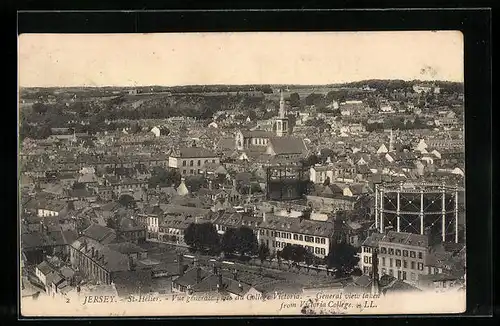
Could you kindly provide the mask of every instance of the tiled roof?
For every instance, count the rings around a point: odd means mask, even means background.
[[[212,157],[216,157],[217,155],[212,151],[208,149],[200,147],[184,147],[179,150],[179,157],[184,158],[199,158]]]
[[[107,245],[111,250],[119,252],[123,254],[139,253],[146,252],[146,250],[132,243],[126,242],[122,242],[120,243],[116,243]]]
[[[428,237],[424,235],[410,233],[390,231],[381,239],[380,242],[387,243],[398,243],[426,248],[428,247]]]
[[[209,276],[210,276],[210,273],[206,272],[205,270],[198,267],[194,267],[194,268],[189,269],[181,276],[174,281],[175,283],[180,285],[183,286],[192,286],[196,284],[197,284],[197,275],[199,269],[200,277],[200,281]]]
[[[210,211],[209,209],[205,209],[201,208],[185,206],[169,204],[164,204],[166,205],[160,205],[161,209],[166,213],[164,214],[186,214],[194,216],[203,216],[207,215]]]
[[[270,139],[270,143],[274,151],[277,155],[294,154],[302,154],[308,151],[303,140],[298,138],[290,137],[275,137]]]
[[[116,232],[113,229],[103,226],[96,224],[91,224],[88,228],[83,231],[83,235],[91,239],[98,241],[102,241],[110,236]]]
[[[315,236],[330,237],[334,234],[334,224],[330,222],[319,221],[302,219],[298,218],[283,217],[274,215],[266,214],[266,222],[261,222],[259,225],[260,228],[272,229],[273,230],[288,232],[311,235]]]
[[[41,271],[40,272],[44,275],[47,275],[55,271],[55,269],[51,266],[50,266],[48,262],[44,260],[44,261],[37,265],[37,269]]]
[[[108,246],[102,244],[94,240],[83,237],[81,237],[74,242],[73,241],[72,247],[81,252],[87,253],[85,255],[91,256],[91,249],[92,247],[99,252],[99,256],[103,256],[104,260],[100,264],[105,267],[108,271],[112,272],[117,271],[129,271],[129,259],[126,255],[112,249]],[[85,251],[85,242],[87,245],[87,251]]]

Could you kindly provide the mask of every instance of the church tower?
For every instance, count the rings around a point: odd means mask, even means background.
[[[280,90],[280,105],[278,117],[276,120],[275,124],[276,128],[276,133],[278,137],[287,136],[289,133],[289,121],[287,115],[285,106],[285,102],[283,92],[284,91]]]

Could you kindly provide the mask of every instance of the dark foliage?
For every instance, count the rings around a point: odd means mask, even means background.
[[[219,237],[217,231],[215,227],[212,223],[202,223],[200,224],[192,223],[185,229],[184,239],[187,245],[197,251],[209,252],[213,253],[218,252],[220,248],[220,244]]]
[[[326,262],[328,267],[337,269],[337,274],[342,276],[347,275],[357,266],[360,257],[356,257],[357,249],[351,245],[347,243],[334,243],[330,248],[329,254],[326,258]]]

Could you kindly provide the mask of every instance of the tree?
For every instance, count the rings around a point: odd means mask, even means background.
[[[127,208],[134,208],[136,207],[136,203],[134,198],[130,195],[126,194],[119,197],[121,198],[118,199],[118,203]]]
[[[46,113],[48,109],[47,105],[46,105],[42,103],[37,102],[32,105],[32,108],[35,113],[42,114]]]
[[[113,229],[116,229],[117,225],[116,226],[116,222],[114,218],[111,217],[106,220],[106,226]]]
[[[160,167],[154,167],[152,171],[151,177],[149,181],[149,188],[155,188],[158,186],[162,187],[177,186],[180,184],[181,179],[181,175],[177,169],[172,169],[166,170]]]
[[[261,264],[269,257],[270,253],[269,247],[264,243],[262,243],[259,245],[258,254],[259,258],[261,262]]]
[[[305,167],[309,167],[314,165],[320,163],[320,159],[317,155],[313,154],[312,154],[309,156],[304,160],[302,162]]]
[[[73,182],[72,188],[73,190],[80,189],[85,189],[85,184],[83,183],[75,182],[74,184]]]
[[[185,179],[186,188],[187,187],[191,192],[195,192],[197,191],[204,186],[207,186],[207,180],[201,176],[190,176]]]
[[[298,93],[295,92],[290,94],[290,105],[293,107],[299,107],[300,105],[300,97]]]
[[[357,266],[360,257],[356,257],[357,249],[351,245],[347,243],[334,243],[330,248],[329,254],[326,258],[326,262],[328,267],[337,269],[337,273],[338,277],[341,277],[347,275]]]
[[[237,247],[238,237],[237,230],[233,228],[228,228],[225,232],[222,238],[221,245],[221,250],[225,253],[223,254],[229,255],[233,254],[237,249],[238,245]]]
[[[215,227],[212,223],[191,223],[186,229],[184,235],[184,240],[193,250],[214,253],[218,252],[220,248],[220,244],[219,237],[217,231]]]
[[[281,253],[281,257],[286,260],[290,260],[296,263],[302,262],[304,261],[307,254],[307,250],[303,247],[299,245],[291,245],[287,244],[283,249]]]
[[[324,186],[329,186],[330,184],[330,177],[327,177],[323,183]]]
[[[247,254],[254,254],[258,252],[258,248],[257,239],[252,229],[243,226],[237,229],[230,228],[223,234],[221,248],[223,252],[229,255],[235,252],[239,252],[241,258]]]
[[[351,273],[351,276],[361,276],[363,274],[361,269],[357,267],[355,267]]]
[[[245,226],[241,226],[238,230],[237,234],[238,236],[238,250],[243,257],[245,254],[254,254],[257,252],[258,246],[257,238],[252,229]]]
[[[130,127],[130,133],[132,134],[136,134],[140,132],[141,130],[141,128],[137,122],[134,122]]]

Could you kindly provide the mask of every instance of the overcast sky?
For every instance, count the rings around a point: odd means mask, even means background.
[[[371,79],[440,80],[463,81],[463,39],[461,33],[452,31],[433,32],[393,32],[243,33],[110,34],[24,34],[19,37],[19,84],[23,87],[80,86],[126,86],[210,84],[326,84]]]

